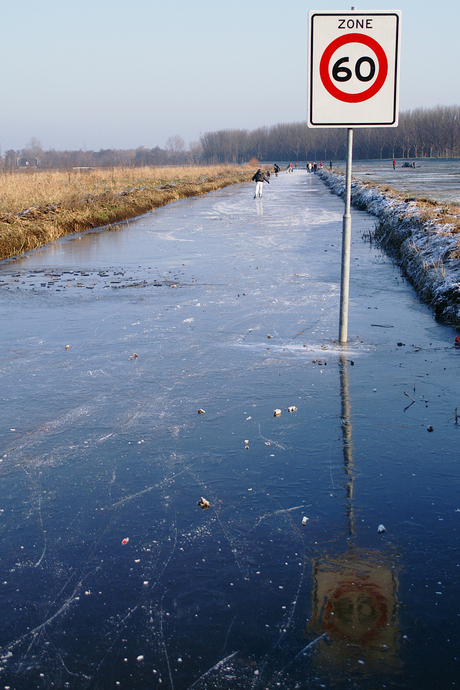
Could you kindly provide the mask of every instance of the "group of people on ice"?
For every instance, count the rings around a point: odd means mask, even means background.
[[[263,193],[263,183],[265,182],[270,183],[270,171],[264,172],[260,167],[251,179],[256,182],[256,186],[254,198],[258,197],[261,198]],[[323,164],[321,161],[319,165],[315,161],[314,163],[308,162],[307,167],[308,172],[316,172],[323,169]],[[295,165],[291,162],[286,168],[287,173],[291,173],[298,168],[297,162]],[[279,165],[275,163],[273,167],[276,177],[281,170]],[[330,167],[332,170],[332,160],[330,163]]]

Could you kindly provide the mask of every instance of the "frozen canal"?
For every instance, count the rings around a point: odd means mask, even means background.
[[[407,160],[398,159],[394,171],[391,160],[381,160],[353,161],[353,177],[365,182],[372,182],[383,186],[388,185],[401,194],[417,198],[428,198],[438,203],[460,206],[460,159],[428,158],[420,158]],[[334,169],[346,173],[346,161],[334,162]],[[415,163],[415,168],[404,166]]]
[[[452,328],[438,325],[388,258],[361,239],[376,219],[354,210],[348,347],[337,346],[342,202],[315,176],[300,170],[271,179],[263,200],[253,200],[253,185],[246,184],[168,206],[129,223],[128,227],[69,238],[14,262],[0,263],[1,371],[0,554],[0,688],[24,690],[47,688],[170,690],[306,688],[455,688],[460,683],[459,648],[460,505],[459,480],[459,357]],[[211,504],[205,510],[197,504],[202,496]]]

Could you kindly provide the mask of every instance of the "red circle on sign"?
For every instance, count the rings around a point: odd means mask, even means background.
[[[341,36],[330,43],[323,53],[320,63],[320,76],[324,86],[329,93],[335,98],[344,102],[351,103],[360,103],[373,97],[382,87],[386,79],[388,71],[388,61],[385,52],[380,44],[372,38],[366,35],[357,33]],[[372,49],[377,57],[379,65],[379,69],[377,77],[372,86],[362,92],[354,94],[345,92],[337,88],[333,83],[329,74],[329,63],[335,51],[347,43],[361,43]]]

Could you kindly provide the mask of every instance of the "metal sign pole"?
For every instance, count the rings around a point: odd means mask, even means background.
[[[348,328],[349,279],[350,273],[351,231],[351,188],[352,166],[353,136],[353,129],[349,128],[347,139],[347,157],[346,178],[345,201],[345,213],[343,217],[342,240],[341,286],[340,303],[339,330],[339,341],[342,345],[347,342]]]
[[[398,127],[400,35],[401,14],[400,10],[358,12],[354,6],[349,12],[326,10],[309,12],[308,127],[336,128],[347,127],[348,131],[345,212],[343,220],[339,343],[347,343],[351,233],[351,178],[353,127]]]

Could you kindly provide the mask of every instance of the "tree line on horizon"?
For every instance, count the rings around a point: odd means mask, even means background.
[[[242,130],[223,130],[205,133],[201,138],[205,162],[228,162],[241,163],[254,158],[260,161],[295,161],[342,160],[346,158],[347,142],[346,128],[308,128],[306,121],[301,123],[279,124],[269,127],[261,127],[252,131]],[[460,106],[438,106],[428,109],[420,108],[400,113],[398,128],[355,128],[353,138],[353,156],[357,159],[444,157],[451,158],[460,157]]]
[[[254,130],[227,129],[204,133],[198,142],[193,142],[187,149],[184,140],[178,135],[169,138],[164,149],[157,146],[151,149],[141,146],[136,149],[102,149],[96,152],[84,150],[72,151],[43,150],[40,141],[33,137],[23,150],[8,150],[0,159],[0,165],[5,172],[20,168],[62,169],[104,167],[129,167],[231,163],[242,164],[251,160],[280,162],[295,161],[342,160],[346,158],[346,128],[327,128],[309,129],[305,121],[266,127],[260,127]],[[399,113],[399,125],[395,128],[354,128],[353,154],[355,159],[366,159],[440,157],[451,158],[460,157],[460,106],[438,106],[431,108],[420,108]]]
[[[131,167],[181,165],[188,165],[199,164],[202,159],[203,150],[200,142],[194,142],[186,149],[185,141],[178,134],[167,140],[165,148],[155,147],[151,149],[141,146],[136,149],[102,149],[98,151],[86,150],[43,150],[41,143],[36,137],[32,138],[22,150],[7,150],[4,156],[0,156],[0,167],[5,172],[21,169],[29,169],[69,170],[74,168],[87,169],[105,167]]]

